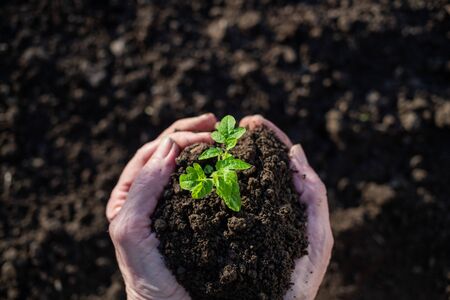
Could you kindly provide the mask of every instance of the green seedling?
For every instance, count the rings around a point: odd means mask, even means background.
[[[230,209],[237,212],[241,210],[241,200],[237,174],[236,171],[249,169],[252,165],[247,163],[232,156],[228,151],[236,146],[238,139],[244,135],[246,129],[242,127],[235,128],[236,120],[230,115],[224,117],[211,135],[212,139],[221,146],[208,148],[199,156],[198,160],[204,160],[213,158],[217,158],[215,166],[207,165],[203,168],[196,162],[191,166],[187,167],[186,172],[179,177],[180,187],[191,192],[192,198],[197,199],[202,198],[211,193],[214,189],[216,193]]]

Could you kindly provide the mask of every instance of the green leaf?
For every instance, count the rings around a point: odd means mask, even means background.
[[[203,181],[202,181],[197,185],[194,188],[191,192],[192,197],[195,199],[203,198],[203,197],[207,195],[212,191],[213,183],[211,179],[207,179]]]
[[[203,160],[219,156],[222,152],[223,151],[219,148],[213,147],[204,151],[198,158],[199,160]]]
[[[229,157],[225,159],[217,162],[216,165],[216,169],[219,170],[244,170],[248,169],[253,166],[241,160],[237,159],[233,157]]]
[[[216,188],[216,193],[223,199],[225,204],[233,211],[240,211],[241,205],[241,201],[239,187],[236,172],[229,170],[221,170],[213,173],[212,175],[214,184]]]
[[[206,178],[206,177],[201,166],[197,163],[195,163],[194,162],[193,167],[195,171],[199,176],[199,178],[203,179]]]
[[[203,169],[200,174],[194,167],[189,166],[188,168],[187,166],[186,173],[181,175],[180,174],[179,180],[180,186],[182,189],[189,190],[193,190],[196,185],[201,181],[202,177],[203,177],[207,177],[203,173]],[[202,176],[202,172],[203,174],[203,176]]]
[[[225,143],[226,138],[219,132],[217,131],[215,131],[211,133],[211,138],[218,143]]]
[[[180,186],[182,189],[191,191],[191,196],[195,199],[204,197],[212,191],[212,183],[211,179],[206,178],[204,171],[198,163],[194,163],[192,168],[190,165],[186,170],[185,174],[180,175],[179,180]]]
[[[203,160],[217,157],[216,168],[216,172],[211,165],[206,165],[203,170],[199,164],[194,163],[192,167],[188,167],[185,174],[180,175],[179,181],[181,188],[190,191],[193,198],[201,198],[209,194],[215,185],[215,190],[217,194],[232,211],[240,211],[241,207],[241,200],[238,179],[236,171],[249,169],[251,165],[241,160],[234,158],[228,151],[236,146],[238,139],[245,135],[246,129],[241,127],[235,128],[236,124],[235,118],[227,114],[216,127],[216,131],[211,133],[211,138],[219,144],[224,144],[224,146],[209,148],[199,155],[199,160]]]
[[[234,129],[233,133],[229,136],[232,138],[238,139],[242,137],[245,133],[246,132],[246,128],[242,127],[237,127],[239,128]]]
[[[236,121],[233,116],[229,115],[228,115],[223,118],[222,119],[217,129],[221,135],[227,138],[234,132],[234,128],[236,123]]]
[[[252,165],[239,159],[233,158],[233,159],[226,168],[234,170],[244,170],[248,169],[252,167]]]
[[[229,158],[230,157],[234,157],[229,153],[224,153],[222,156],[222,158],[223,160]]]
[[[205,166],[204,169],[204,173],[207,174],[211,174],[214,170],[214,168],[210,165],[209,164]]]
[[[226,144],[226,149],[229,150],[233,148],[236,144],[238,139],[242,137],[242,136],[246,131],[246,129],[242,127],[235,128],[236,120],[230,115],[226,115],[220,122],[216,127],[216,131],[212,132],[211,136],[213,140],[217,142],[217,143]]]
[[[229,150],[235,147],[237,143],[237,139],[233,138],[227,138],[225,143],[226,145],[226,150]]]

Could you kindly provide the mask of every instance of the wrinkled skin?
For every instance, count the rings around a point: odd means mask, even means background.
[[[315,298],[328,266],[331,256],[331,252],[334,242],[331,230],[329,215],[328,204],[325,186],[316,173],[309,165],[305,154],[300,144],[293,145],[289,138],[278,128],[274,124],[260,116],[248,116],[241,120],[240,125],[248,127],[251,129],[263,125],[271,129],[277,136],[289,149],[289,156],[291,160],[291,168],[293,171],[293,179],[294,185],[299,195],[299,201],[306,204],[308,217],[307,232],[309,244],[307,249],[308,255],[302,257],[295,262],[295,268],[291,278],[293,285],[284,296],[284,300],[297,299],[307,300]]]
[[[150,230],[151,218],[160,195],[175,169],[175,159],[183,148],[196,143],[212,143],[209,132],[213,131],[217,120],[213,114],[206,114],[198,117],[179,120],[166,129],[157,139],[142,146],[126,166],[112,192],[106,208],[106,215],[110,223],[109,232],[115,248],[118,264],[124,279],[128,299],[190,299],[189,294],[176,280],[174,276],[164,264],[163,259],[157,248],[159,243],[154,232]],[[251,128],[264,125],[273,130],[278,137],[290,149],[291,167],[294,171],[293,176],[294,184],[299,194],[299,200],[307,205],[309,246],[308,255],[298,259],[291,279],[294,284],[284,297],[286,299],[314,299],[324,275],[330,259],[333,240],[330,226],[325,186],[310,166],[300,145],[293,145],[287,136],[273,124],[260,116],[250,116],[243,119],[239,125]]]

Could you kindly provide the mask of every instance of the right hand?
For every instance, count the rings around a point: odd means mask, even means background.
[[[258,115],[246,117],[240,121],[240,126],[245,126],[251,129],[262,126],[265,126],[273,131],[278,138],[288,147],[291,160],[291,168],[294,170],[293,175],[293,182],[299,197],[299,201],[307,205],[307,233],[309,245],[307,249],[308,254],[300,258],[295,261],[295,268],[292,274],[291,279],[293,286],[289,289],[284,297],[285,300],[295,299],[298,300],[311,300],[315,298],[327,269],[331,256],[331,251],[334,243],[330,224],[326,188],[316,173],[311,167],[300,144],[293,145],[288,136],[271,122]]]

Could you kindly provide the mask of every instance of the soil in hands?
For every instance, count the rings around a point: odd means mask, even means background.
[[[192,199],[189,192],[181,190],[177,179],[193,161],[203,165],[214,164],[214,160],[198,161],[197,158],[209,145],[199,144],[188,147],[182,152],[177,160],[177,169],[164,193],[153,216],[153,226],[161,242],[159,247],[168,266],[194,299],[281,299],[291,284],[291,276],[294,266],[294,260],[305,254],[307,245],[305,208],[299,201],[299,197],[293,186],[287,148],[267,128],[260,128],[252,131],[248,131],[231,152],[236,157],[254,165],[250,169],[238,173],[243,208],[237,213],[230,210],[214,192],[202,199]]]

